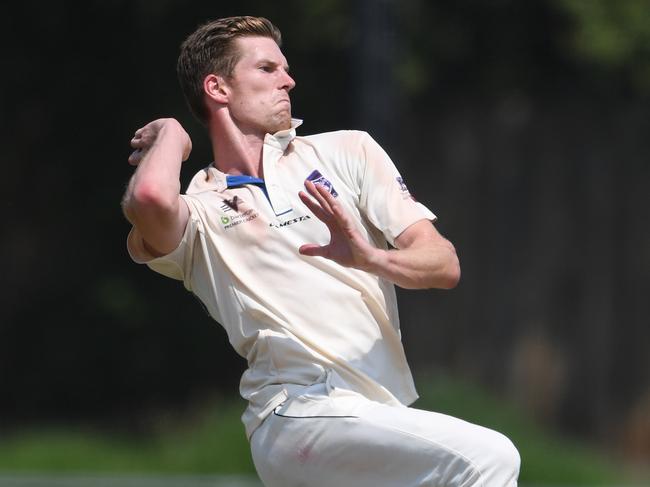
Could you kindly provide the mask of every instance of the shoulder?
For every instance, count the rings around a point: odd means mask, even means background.
[[[328,154],[338,159],[342,158],[346,160],[354,160],[364,156],[365,148],[368,144],[375,143],[367,132],[359,130],[339,130],[296,137],[293,142],[297,145],[301,145],[310,146],[321,154]]]
[[[296,140],[311,143],[328,143],[339,142],[337,143],[346,142],[350,143],[355,142],[359,142],[371,137],[367,132],[359,130],[338,130],[336,131],[325,132],[296,137]]]
[[[213,164],[209,164],[209,165],[198,171],[192,178],[187,188],[186,193],[188,195],[198,195],[203,193],[222,192],[226,187],[226,175],[215,168]]]

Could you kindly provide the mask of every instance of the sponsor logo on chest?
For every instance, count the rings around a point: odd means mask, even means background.
[[[310,219],[312,218],[308,215],[304,215],[298,217],[280,222],[273,223],[273,222],[269,223],[269,227],[275,228],[278,229],[287,227],[296,223],[302,222]]]
[[[235,212],[239,211],[239,204],[243,201],[236,195],[231,199],[224,198],[223,200],[224,204],[220,207],[224,212],[235,211]]]
[[[219,218],[223,228],[227,230],[238,225],[249,222],[255,219],[259,216],[258,212],[252,208],[248,209],[244,209],[240,206],[244,201],[236,195],[231,198],[223,198],[223,203],[219,208],[225,213]]]

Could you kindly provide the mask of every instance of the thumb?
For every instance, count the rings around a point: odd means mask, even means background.
[[[317,256],[326,257],[328,246],[321,246],[314,244],[306,244],[301,246],[298,250],[300,254],[308,256]]]

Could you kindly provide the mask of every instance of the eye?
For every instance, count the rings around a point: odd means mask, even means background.
[[[268,65],[263,65],[259,67],[259,69],[265,72],[269,73],[273,71],[273,70],[272,66]]]

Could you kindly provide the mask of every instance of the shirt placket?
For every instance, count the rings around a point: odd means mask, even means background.
[[[288,214],[293,211],[289,196],[286,191],[278,175],[277,166],[283,154],[281,145],[271,136],[267,136],[264,146],[263,153],[263,166],[264,178],[269,199],[275,215],[277,217]]]

